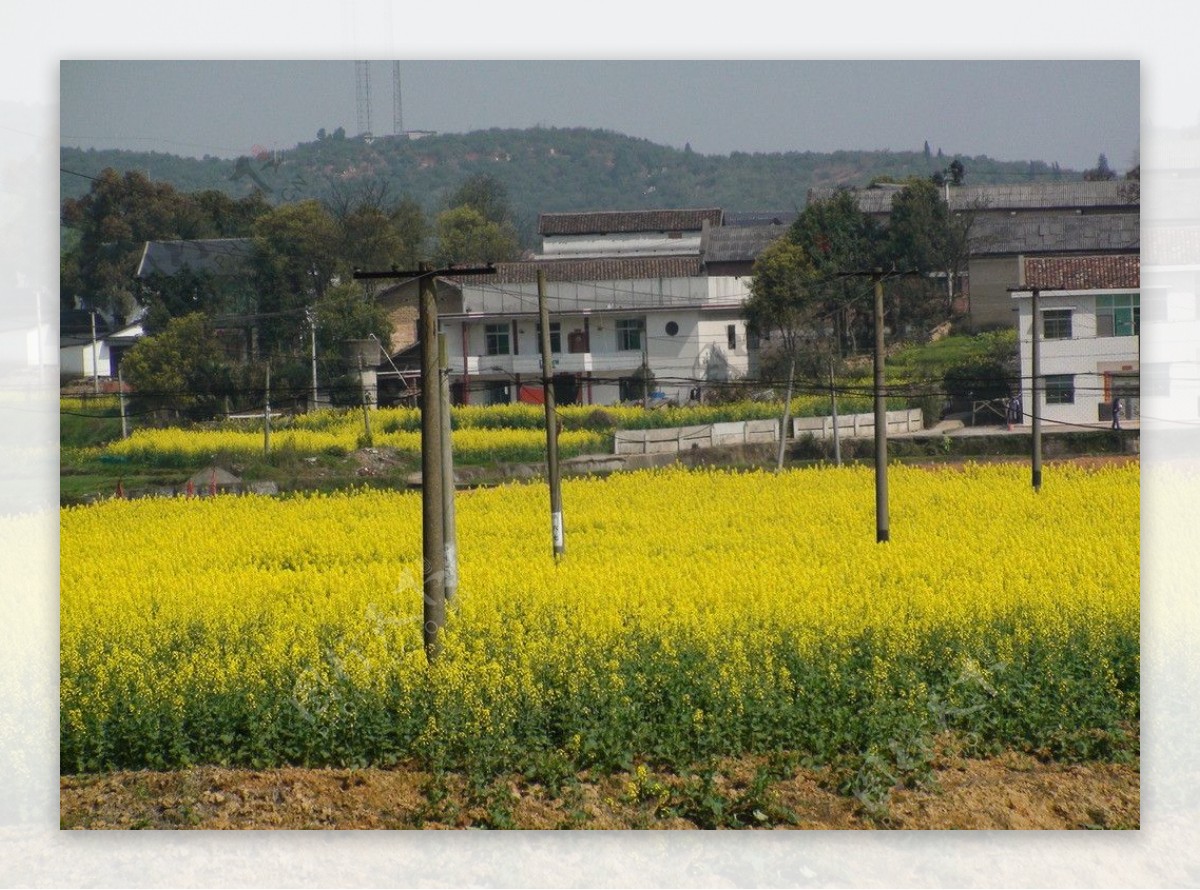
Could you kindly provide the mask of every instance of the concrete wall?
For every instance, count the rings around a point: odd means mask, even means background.
[[[694,448],[704,448],[725,445],[774,442],[778,440],[779,421],[773,420],[753,420],[749,421],[728,422],[663,429],[639,430],[618,430],[614,436],[614,453],[620,455],[631,454],[676,453]]]
[[[1012,296],[1008,289],[1022,284],[1020,277],[1021,262],[1017,256],[994,258],[973,258],[969,261],[970,323],[975,330],[993,327],[1010,327],[1015,324],[1016,318]]]
[[[839,415],[837,425],[839,438],[873,438],[875,433],[875,418],[873,412],[850,415]],[[920,409],[899,410],[886,412],[887,434],[918,432],[924,429],[922,413]],[[832,417],[793,418],[793,437],[810,435],[819,439],[833,439]]]
[[[81,346],[77,346],[60,349],[59,370],[61,376],[81,376],[92,377],[95,373],[95,368],[98,364],[98,377],[108,377],[112,376],[110,352],[106,341],[100,339],[95,348],[96,362],[93,361],[93,347],[91,343]]]

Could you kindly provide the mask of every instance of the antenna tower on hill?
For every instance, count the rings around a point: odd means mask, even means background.
[[[373,140],[373,135],[371,130],[370,109],[371,104],[370,95],[370,70],[368,61],[356,61],[356,87],[358,130],[366,143],[370,144]]]

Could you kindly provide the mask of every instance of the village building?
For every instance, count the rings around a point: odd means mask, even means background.
[[[1045,423],[1086,427],[1111,423],[1114,400],[1119,400],[1120,422],[1140,420],[1140,261],[1135,255],[1051,258],[1024,258],[1019,289],[1010,293],[1010,300],[1017,305],[1022,399],[1025,417],[1039,416]],[[1033,390],[1033,348],[1036,323],[1039,351],[1040,399],[1035,401]],[[1037,319],[1033,315],[1033,291],[1038,288]]]

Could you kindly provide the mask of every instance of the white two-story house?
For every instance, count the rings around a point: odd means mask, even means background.
[[[1114,256],[1026,257],[1021,265],[1023,279],[1011,296],[1018,312],[1022,402],[1026,422],[1036,411],[1045,423],[1085,427],[1110,424],[1113,398],[1121,397],[1123,422],[1140,418],[1140,263],[1137,255]],[[1044,392],[1041,404],[1034,404],[1032,388],[1033,288],[1038,288],[1039,369]]]
[[[643,379],[649,379],[651,396],[685,402],[703,385],[723,383],[745,375],[750,363],[742,305],[748,295],[748,279],[706,275],[699,256],[646,255],[587,259],[561,259],[497,264],[494,275],[464,278],[456,282],[461,298],[448,301],[439,318],[447,340],[454,402],[472,404],[543,401],[537,272],[543,272],[549,317],[555,396],[558,404],[611,404],[644,398]]]

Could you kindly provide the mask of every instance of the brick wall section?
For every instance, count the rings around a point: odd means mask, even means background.
[[[1071,290],[1133,288],[1140,287],[1140,257],[1136,254],[1119,256],[1041,257],[1025,259],[1025,280],[1027,286],[1048,289],[1066,289]]]

